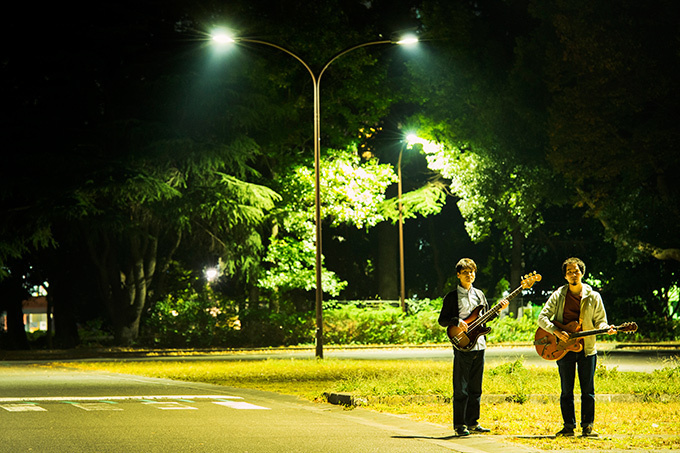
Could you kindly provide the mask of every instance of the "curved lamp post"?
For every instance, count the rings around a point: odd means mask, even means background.
[[[405,45],[418,43],[418,39],[414,37],[406,37],[397,41],[391,40],[383,40],[367,42],[350,47],[341,51],[328,60],[317,75],[304,60],[294,53],[286,48],[271,42],[248,38],[235,38],[223,33],[216,33],[211,37],[215,42],[223,44],[245,42],[265,45],[287,53],[301,63],[310,74],[313,84],[313,104],[314,114],[313,118],[314,130],[315,193],[316,254],[316,301],[315,305],[316,317],[316,358],[323,358],[323,313],[322,302],[323,298],[322,279],[322,263],[320,183],[320,84],[321,78],[328,67],[339,57],[357,49],[369,46],[383,44],[392,44]]]

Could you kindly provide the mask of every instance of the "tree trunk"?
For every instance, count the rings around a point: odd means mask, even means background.
[[[105,305],[113,323],[114,331],[114,340],[116,344],[125,346],[133,344],[138,338],[141,315],[146,305],[148,290],[152,283],[155,273],[157,258],[157,240],[156,233],[151,227],[136,232],[132,232],[125,236],[113,239],[104,234],[97,244],[90,242],[90,251],[99,271],[99,285]]]
[[[523,253],[524,235],[520,228],[516,227],[512,232],[511,270],[510,275],[510,290],[512,291],[520,286],[522,273],[524,268],[523,259]],[[517,316],[519,308],[523,306],[523,298],[521,294],[511,300],[508,309],[509,313]]]
[[[428,240],[431,242],[432,246],[433,267],[437,277],[437,283],[436,294],[443,294],[445,285],[447,280],[447,274],[451,270],[446,268],[447,262],[443,262],[440,251],[442,248],[439,239],[437,227],[432,218],[427,216],[426,220],[429,236]]]
[[[23,317],[22,301],[29,297],[28,292],[23,288],[21,280],[15,277],[10,277],[0,282],[0,311],[7,311],[7,336],[9,341],[7,347],[10,349],[22,350],[29,349],[29,344],[27,339]]]
[[[395,300],[399,299],[399,272],[398,263],[399,259],[398,254],[398,233],[397,226],[388,222],[382,222],[377,225],[378,247],[378,264],[377,268],[378,274],[378,291],[379,297],[383,300]]]

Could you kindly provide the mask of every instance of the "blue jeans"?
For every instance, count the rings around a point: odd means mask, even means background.
[[[453,367],[453,420],[454,428],[465,426],[473,426],[477,425],[480,414],[480,407],[482,391],[482,386],[485,358],[485,351],[462,351],[454,350]]]
[[[581,391],[581,428],[592,427],[594,422],[595,406],[595,401],[594,378],[597,361],[597,353],[587,357],[582,349],[579,353],[571,351],[566,354],[563,358],[557,361],[560,377],[561,385],[560,406],[565,428],[576,428],[576,423],[574,401],[574,389],[576,370],[578,367],[578,374]]]

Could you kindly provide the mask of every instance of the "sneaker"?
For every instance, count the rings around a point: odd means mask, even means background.
[[[455,432],[458,437],[461,437],[470,435],[470,433],[466,427],[464,426],[460,426],[455,428]]]
[[[600,435],[596,432],[592,430],[594,429],[590,426],[586,427],[585,426],[582,430],[582,437],[597,437]]]
[[[490,432],[490,429],[482,427],[482,426],[478,424],[467,428],[472,433],[486,433]]]
[[[565,427],[554,435],[557,437],[561,437],[562,436],[569,437],[573,437],[574,435],[574,430],[573,428]]]

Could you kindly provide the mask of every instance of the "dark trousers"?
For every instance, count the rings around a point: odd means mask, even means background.
[[[480,415],[480,406],[482,391],[482,385],[485,357],[485,351],[459,351],[454,349],[453,368],[453,420],[454,428],[465,426],[475,426],[478,422]]]
[[[560,376],[561,386],[560,406],[565,427],[576,428],[576,423],[574,401],[574,388],[576,371],[578,368],[578,374],[581,391],[581,428],[588,427],[593,425],[595,412],[595,401],[594,378],[597,360],[597,353],[587,357],[582,349],[579,353],[571,351],[566,354],[563,358],[557,361]]]

